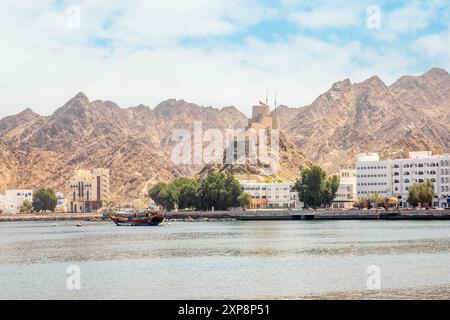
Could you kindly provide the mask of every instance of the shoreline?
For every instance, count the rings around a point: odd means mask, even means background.
[[[58,213],[47,213],[43,214],[16,214],[0,215],[0,222],[29,222],[46,221],[50,222],[57,221],[74,221],[97,222],[107,221],[110,219],[104,219],[103,214],[72,214],[64,213],[66,214]]]
[[[390,212],[381,212],[362,210],[338,211],[312,211],[308,210],[296,211],[271,211],[231,211],[209,212],[169,212],[165,214],[166,218],[165,221],[172,222],[180,221],[191,222],[237,221],[266,221],[309,220],[394,220],[450,220],[450,210],[417,210]],[[0,215],[0,222],[12,222],[53,221],[77,221],[94,222],[111,221],[107,215],[99,213],[45,213],[43,214],[4,214]]]

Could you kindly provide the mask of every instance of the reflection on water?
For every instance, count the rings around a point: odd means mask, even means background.
[[[392,298],[417,296],[422,298],[433,297],[450,297],[450,273],[447,268],[450,263],[450,222],[428,221],[285,221],[281,222],[225,222],[173,223],[151,228],[117,227],[109,223],[91,223],[77,229],[74,223],[60,223],[54,228],[50,222],[16,223],[0,223],[0,298],[72,298],[201,299],[263,298],[274,299],[309,298]],[[73,292],[65,288],[66,268],[74,263],[82,269],[82,290]],[[382,290],[375,292],[366,291],[367,269],[371,264],[381,267]]]

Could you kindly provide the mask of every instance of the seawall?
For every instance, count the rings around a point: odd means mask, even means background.
[[[210,212],[173,212],[165,214],[167,219],[180,220],[224,220],[261,221],[304,220],[450,220],[450,210],[419,210],[397,211],[387,212],[362,210],[340,211],[335,211],[331,210],[321,211],[304,210],[300,211],[265,211],[232,211]]]
[[[308,210],[298,211],[283,211],[226,211],[204,212],[166,212],[166,220],[193,221],[221,221],[228,220],[251,221],[272,221],[295,220],[450,220],[450,210],[439,211],[437,210],[415,210],[388,212],[381,212],[362,210],[340,211],[312,211]],[[105,221],[109,221],[108,217],[100,213],[45,213],[43,214],[4,214],[0,215],[0,222],[25,221],[90,221],[94,222]]]

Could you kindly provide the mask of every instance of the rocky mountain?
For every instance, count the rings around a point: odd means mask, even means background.
[[[194,121],[201,122],[204,130],[214,128],[224,131],[230,128],[244,128],[247,123],[246,117],[234,107],[227,107],[220,110],[210,107],[203,107],[180,100],[170,100],[163,102],[153,109],[143,105],[129,108],[121,108],[113,102],[96,100],[91,102],[83,93],[79,93],[49,117],[40,116],[28,109],[16,115],[0,119],[0,192],[7,186],[21,188],[36,188],[46,185],[68,192],[67,181],[78,168],[92,169],[98,167],[105,167],[111,169],[113,201],[120,202],[134,197],[157,181],[166,181],[178,176],[193,176],[201,170],[201,166],[192,165],[176,166],[171,160],[171,149],[176,142],[171,140],[171,134],[176,128],[192,130]]]
[[[113,201],[120,202],[133,197],[158,181],[166,181],[177,176],[194,176],[203,170],[201,165],[175,165],[171,160],[171,151],[177,142],[172,140],[171,136],[175,129],[188,129],[192,133],[195,120],[201,122],[203,129],[215,128],[222,132],[230,128],[245,128],[248,122],[247,117],[234,107],[221,108],[203,107],[181,100],[167,100],[153,108],[143,105],[123,109],[111,101],[90,101],[83,93],[79,93],[47,118],[27,109],[20,113],[0,120],[0,193],[7,187],[36,188],[48,185],[67,193],[67,181],[76,169],[103,167],[111,169]],[[408,151],[421,150],[431,150],[435,152],[450,152],[450,76],[445,70],[433,69],[423,75],[403,77],[389,87],[376,76],[360,83],[353,83],[348,79],[336,83],[310,105],[298,108],[281,106],[272,112],[279,114],[282,130],[280,146],[281,178],[286,179],[296,176],[298,169],[313,162],[321,163],[330,173],[337,171],[338,165],[353,163],[358,152],[378,151],[384,156],[404,156]],[[228,167],[224,169],[253,179],[264,178],[259,176],[253,167]]]
[[[14,181],[14,177],[17,165],[14,155],[10,148],[4,143],[0,140],[0,194],[4,193],[6,187],[10,186]]]
[[[287,134],[312,161],[321,163],[329,172],[336,172],[339,164],[351,164],[359,152],[380,152],[384,157],[393,156],[406,156],[408,151],[429,150],[436,152],[450,152],[450,75],[443,69],[433,69],[423,75],[403,77],[389,87],[379,78],[375,76],[361,83],[352,84],[348,79],[335,83],[332,88],[316,99],[310,106],[294,109],[284,107],[278,110],[281,119],[292,119],[282,126]]]

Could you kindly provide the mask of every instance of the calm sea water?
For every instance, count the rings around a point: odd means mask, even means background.
[[[450,298],[450,222],[360,221],[287,221],[283,222],[187,222],[165,223],[158,227],[117,227],[110,223],[84,223],[83,227],[77,227],[75,222],[59,222],[56,227],[50,222],[0,223],[0,299],[252,299],[339,298],[399,298]],[[381,271],[381,291],[367,291],[367,267],[377,265]],[[80,266],[81,290],[68,290],[66,284],[67,268],[72,265]]]

